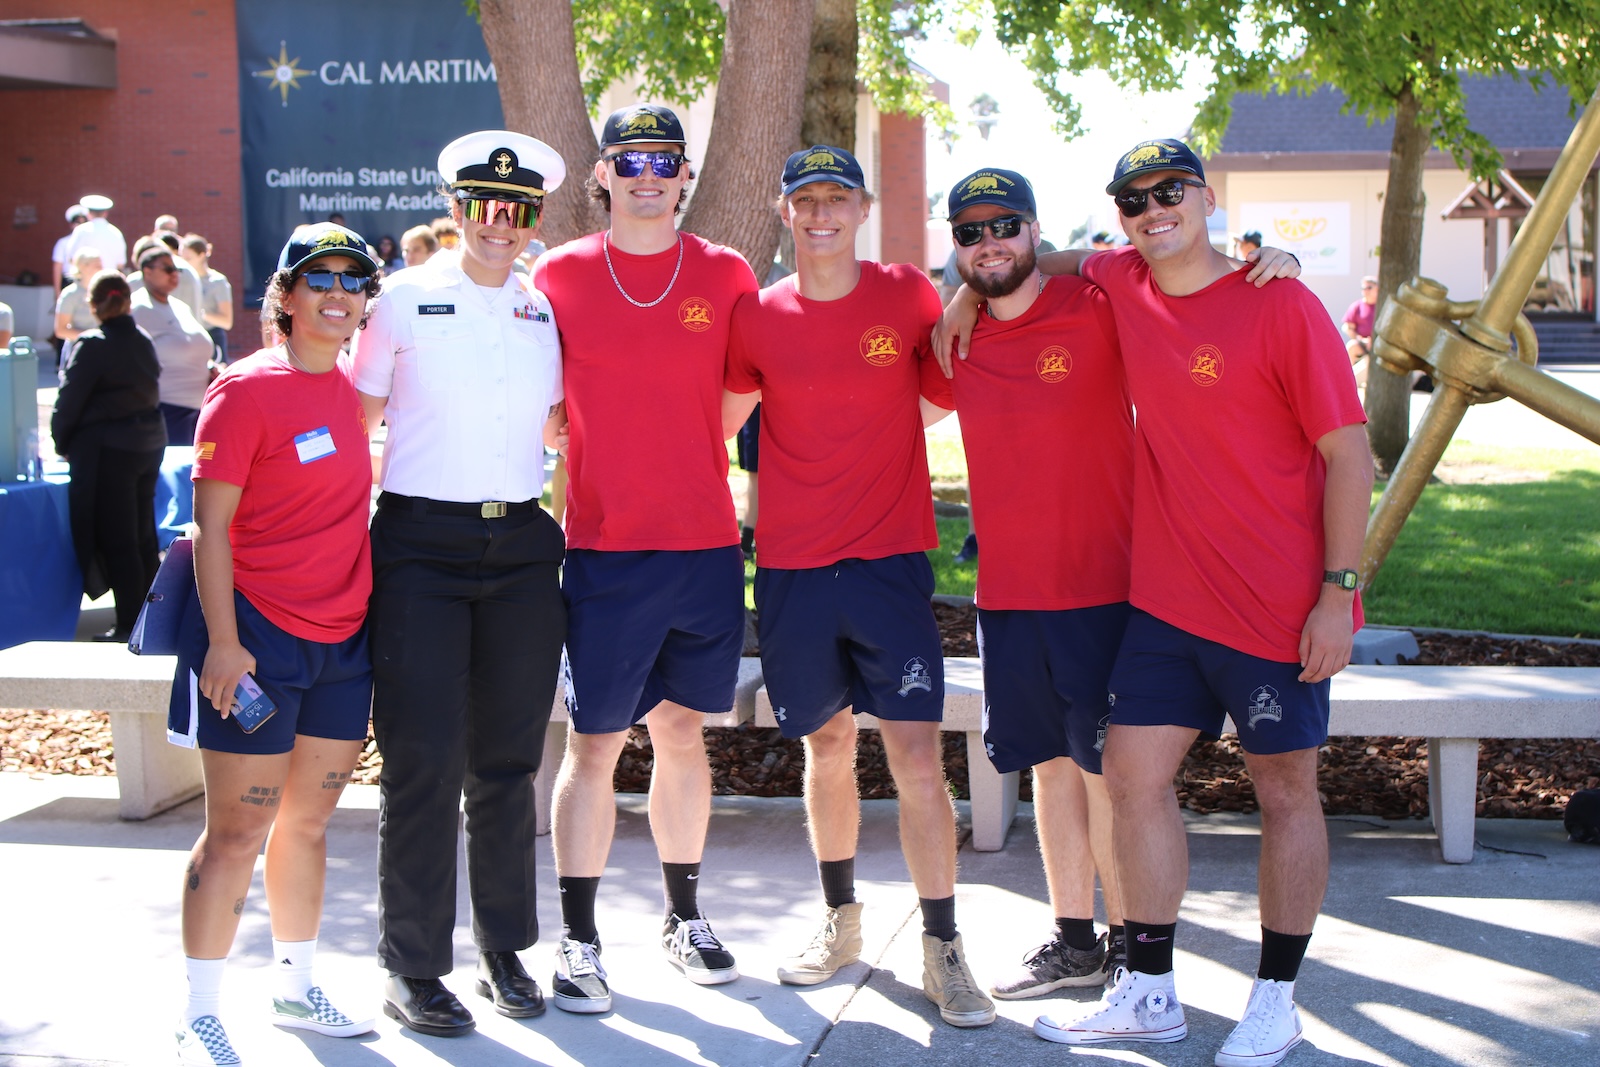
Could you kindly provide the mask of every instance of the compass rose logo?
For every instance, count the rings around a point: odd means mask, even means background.
[[[273,65],[265,70],[254,72],[254,76],[267,79],[270,87],[279,89],[282,99],[282,106],[286,107],[288,93],[291,88],[299,89],[299,78],[310,76],[315,72],[298,68],[299,57],[291,59],[287,56],[286,43],[280,40],[280,55],[274,60],[268,60]]]

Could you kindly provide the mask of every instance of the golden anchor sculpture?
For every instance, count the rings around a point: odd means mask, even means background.
[[[1360,569],[1363,586],[1371,584],[1470,406],[1509,397],[1600,445],[1600,401],[1535,369],[1538,343],[1531,324],[1521,310],[1572,203],[1600,151],[1600,92],[1598,88],[1566,143],[1549,178],[1480,301],[1449,302],[1445,285],[1420,276],[1403,285],[1377,316],[1373,357],[1389,371],[1401,374],[1425,370],[1432,374],[1436,386],[1424,415],[1410,439],[1367,526]],[[1511,356],[1513,338],[1518,352]]]

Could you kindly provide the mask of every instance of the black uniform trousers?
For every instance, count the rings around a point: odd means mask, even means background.
[[[478,505],[445,505],[384,493],[371,527],[374,586],[368,617],[374,679],[373,725],[382,760],[379,847],[379,958],[390,972],[418,978],[441,977],[452,971],[456,899],[458,807],[464,791],[467,869],[474,938],[482,951],[517,951],[537,940],[534,776],[540,765],[567,623],[557,575],[565,544],[559,525],[536,505],[512,505],[513,513],[495,519],[460,513]]]

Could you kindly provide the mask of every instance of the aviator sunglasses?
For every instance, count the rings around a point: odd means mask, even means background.
[[[687,158],[682,153],[639,151],[625,151],[606,158],[614,167],[617,175],[626,179],[641,176],[647,163],[657,178],[676,178]]]
[[[1125,188],[1113,198],[1122,215],[1129,218],[1137,218],[1146,211],[1148,197],[1153,196],[1157,203],[1169,207],[1175,207],[1182,203],[1185,196],[1185,187],[1205,188],[1205,182],[1186,178],[1173,178],[1144,189]]]
[[[336,272],[325,270],[309,270],[300,276],[314,294],[332,292],[336,278],[345,293],[355,295],[370,291],[371,275],[352,271]]]
[[[501,211],[506,212],[508,224],[513,228],[529,228],[537,223],[543,201],[523,199],[503,199],[490,195],[480,195],[458,192],[455,199],[461,204],[464,218],[475,223],[490,225]]]
[[[1016,237],[1029,220],[1026,216],[1019,214],[1008,214],[985,220],[952,225],[952,233],[955,243],[962,247],[968,247],[978,244],[982,239],[986,227],[997,240],[1006,240]]]

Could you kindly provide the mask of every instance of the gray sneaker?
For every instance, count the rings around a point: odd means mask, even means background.
[[[1062,988],[1095,986],[1103,984],[1106,980],[1103,968],[1107,959],[1107,935],[1102,934],[1092,949],[1078,950],[1068,945],[1058,936],[1028,953],[1016,972],[990,989],[995,997],[1008,1000],[1025,999],[1043,995]]]
[[[1120,979],[1120,972],[1126,970],[1127,966],[1126,935],[1109,934],[1107,944],[1105,962],[1102,969],[1105,987],[1110,990]]]
[[[944,1021],[956,1027],[980,1027],[992,1023],[997,1015],[992,1001],[978,989],[965,960],[962,939],[959,933],[953,941],[942,941],[934,935],[923,933],[922,940],[924,955],[923,989],[926,997],[937,1006]]]
[[[778,968],[777,975],[781,983],[792,985],[811,985],[827,981],[842,967],[859,960],[863,947],[861,928],[862,903],[852,902],[827,910],[825,922],[813,937],[810,943],[799,955],[784,960]]]

